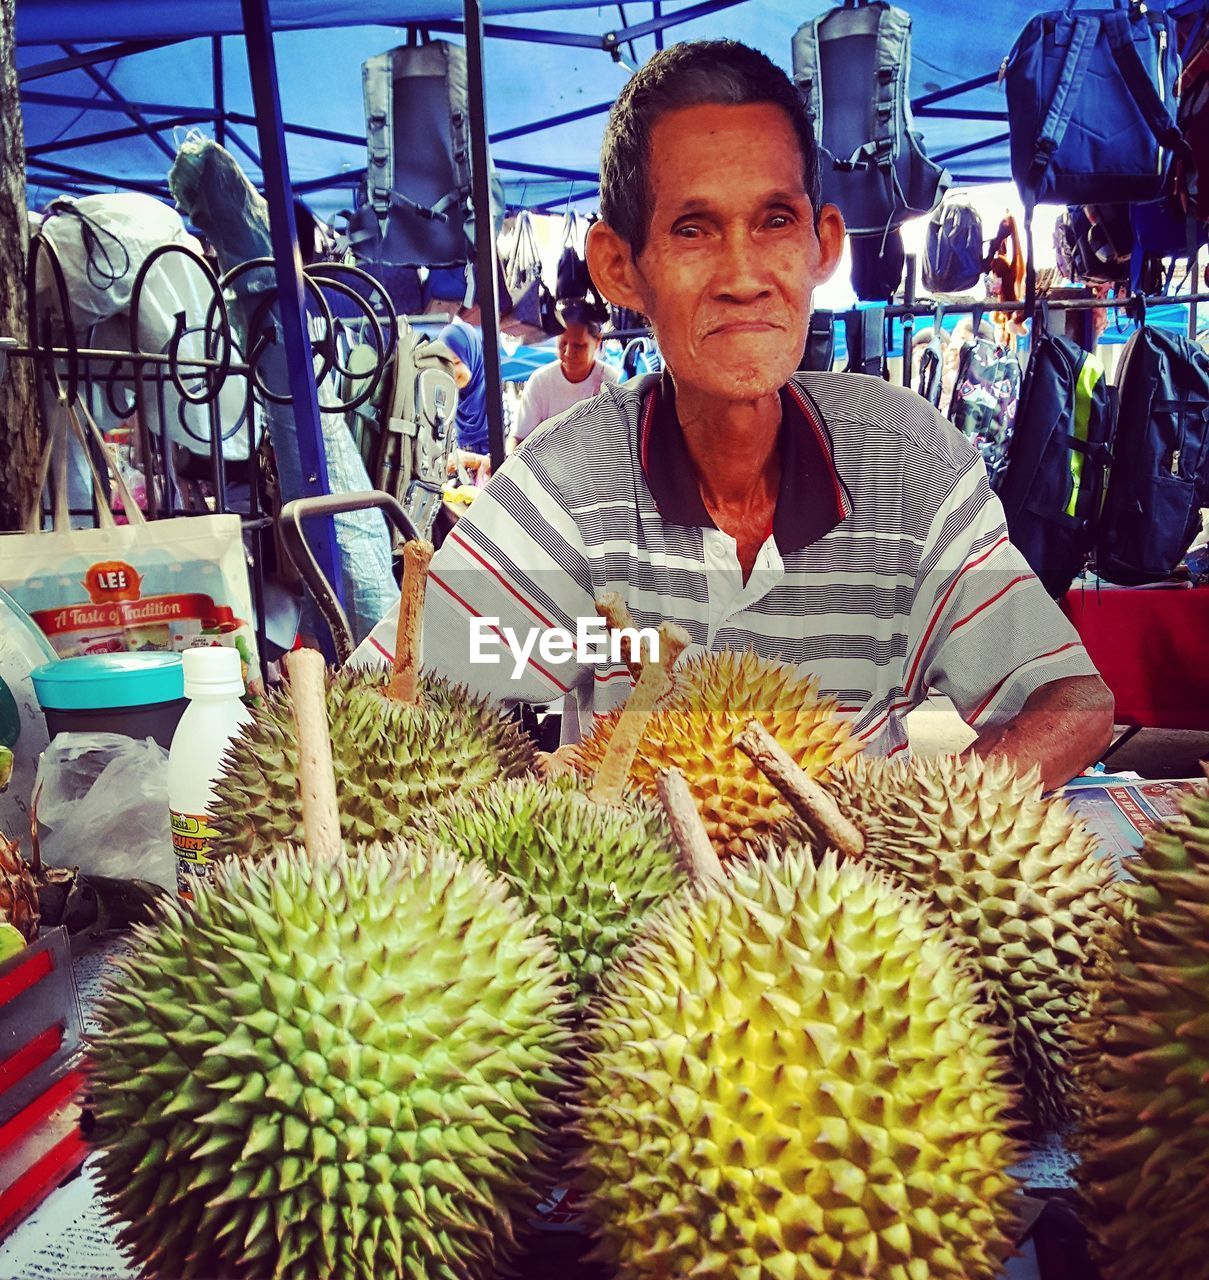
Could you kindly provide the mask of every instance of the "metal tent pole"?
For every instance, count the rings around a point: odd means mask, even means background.
[[[262,162],[264,194],[269,207],[270,228],[277,287],[276,303],[282,326],[289,387],[305,498],[329,494],[330,489],[304,301],[302,268],[293,209],[293,196],[287,165],[284,130],[268,0],[241,0],[248,61]],[[334,527],[330,516],[317,518],[310,538],[318,564],[339,595],[341,580]]]
[[[477,266],[476,282],[483,341],[489,449],[493,472],[504,462],[503,411],[499,340],[496,249],[489,169],[484,68],[484,34],[480,0],[463,0],[465,39],[467,55],[472,184]]]

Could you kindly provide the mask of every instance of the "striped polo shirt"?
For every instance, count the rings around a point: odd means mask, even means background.
[[[542,639],[553,627],[576,633],[578,619],[595,619],[594,599],[618,591],[641,628],[672,619],[688,630],[694,652],[742,648],[795,666],[835,697],[869,751],[890,756],[906,746],[905,714],[933,689],[949,696],[968,723],[981,730],[1014,717],[1032,692],[1051,680],[1095,672],[1076,634],[1007,538],[1003,512],[973,447],[924,398],[882,380],[844,372],[797,373],[782,391],[781,477],[774,519],[745,583],[733,538],[715,527],[705,508],[675,411],[672,385],[655,375],[608,388],[542,427],[497,471],[432,560],[423,627],[423,663],[497,699],[545,703],[563,699],[563,741],[579,740],[594,717],[623,703],[633,685],[625,665]],[[354,656],[354,662],[389,659],[396,625],[393,617],[383,620]]]

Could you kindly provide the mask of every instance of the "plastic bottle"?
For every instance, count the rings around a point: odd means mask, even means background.
[[[176,857],[178,897],[191,902],[195,885],[209,877],[214,864],[209,854],[213,834],[208,821],[214,800],[213,782],[217,778],[228,743],[252,715],[241,700],[244,690],[240,653],[232,647],[219,646],[184,650],[184,694],[190,700],[173,737],[168,759],[168,793],[173,844]]]

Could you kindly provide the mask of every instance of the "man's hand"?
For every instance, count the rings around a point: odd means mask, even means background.
[[[970,749],[979,756],[1005,755],[1021,773],[1039,764],[1043,788],[1049,790],[1063,785],[1099,758],[1112,739],[1114,698],[1099,676],[1073,676],[1048,683],[1034,692],[1014,719],[982,733]]]

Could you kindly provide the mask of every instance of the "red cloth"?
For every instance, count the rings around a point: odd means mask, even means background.
[[[1076,628],[1092,660],[1116,698],[1116,723],[1147,727],[1209,731],[1209,588],[1136,588],[1076,586],[1065,597],[1061,607]]]

